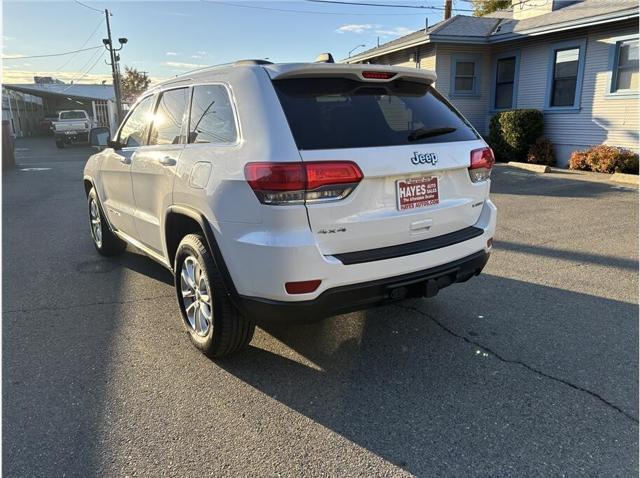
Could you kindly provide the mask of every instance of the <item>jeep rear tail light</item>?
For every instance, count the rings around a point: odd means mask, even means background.
[[[257,162],[245,165],[245,176],[250,186],[261,203],[273,205],[283,205],[300,204],[304,202],[323,202],[343,199],[348,196],[362,179],[362,173],[355,163],[342,161],[330,161],[326,162],[288,163]]]
[[[490,176],[492,168],[495,162],[493,151],[489,147],[485,147],[471,151],[469,174],[471,181],[475,183],[487,180]]]

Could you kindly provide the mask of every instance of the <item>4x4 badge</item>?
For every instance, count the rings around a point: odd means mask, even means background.
[[[422,153],[414,152],[414,156],[411,158],[411,162],[416,165],[421,164],[428,164],[435,165],[438,160],[436,153]]]

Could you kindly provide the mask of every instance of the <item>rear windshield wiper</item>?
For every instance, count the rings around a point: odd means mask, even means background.
[[[450,133],[455,132],[457,128],[453,127],[442,127],[438,128],[419,128],[411,132],[408,136],[408,141],[413,141],[424,138],[442,135]]]

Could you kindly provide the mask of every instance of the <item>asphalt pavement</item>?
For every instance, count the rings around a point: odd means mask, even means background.
[[[191,346],[181,323],[170,274],[131,248],[116,260],[99,257],[91,244],[81,172],[91,149],[80,147],[56,150],[51,137],[17,141],[17,168],[3,175],[2,263],[3,311],[3,475],[8,477],[93,476],[458,476],[638,476],[638,191],[569,172],[539,175],[499,166],[494,173],[492,198],[500,209],[494,251],[483,275],[444,290],[438,296],[335,317],[314,325],[259,329],[249,350],[215,363]]]

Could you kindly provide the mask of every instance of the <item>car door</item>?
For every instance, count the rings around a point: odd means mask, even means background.
[[[121,149],[108,149],[104,151],[104,157],[101,163],[100,179],[101,189],[100,194],[103,207],[111,225],[119,231],[131,236],[136,236],[135,211],[135,203],[132,184],[131,171],[132,161],[138,150],[145,142],[149,115],[153,102],[153,95],[141,100],[132,110],[123,123],[116,137],[118,143],[122,145]]]
[[[132,180],[136,209],[135,219],[139,238],[145,245],[160,253],[163,251],[162,230],[163,218],[172,201],[173,185],[176,167],[185,146],[185,122],[190,88],[182,87],[163,91],[158,94],[150,124],[147,145],[136,154],[132,161]]]

